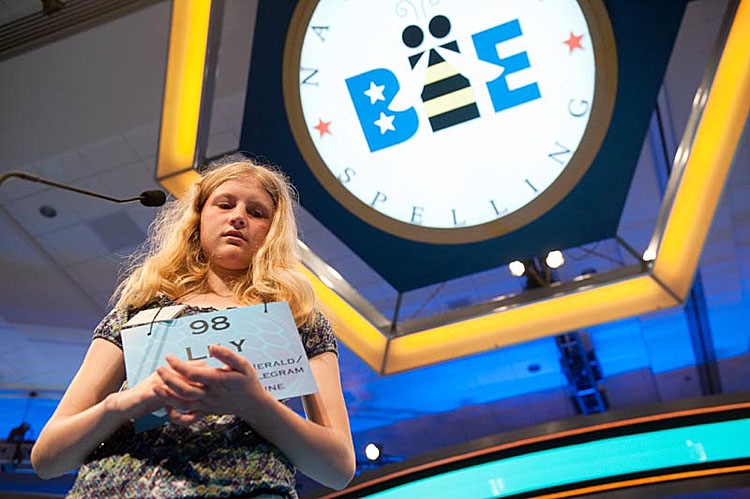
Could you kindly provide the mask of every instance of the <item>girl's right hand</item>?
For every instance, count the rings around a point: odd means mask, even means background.
[[[162,379],[156,371],[132,388],[111,394],[110,408],[125,420],[136,419],[144,415],[165,407],[168,398],[169,390]]]

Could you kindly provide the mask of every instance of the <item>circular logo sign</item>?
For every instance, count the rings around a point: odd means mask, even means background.
[[[614,43],[608,18],[601,2],[504,0],[383,1],[369,2],[321,0],[301,2],[294,14],[285,50],[284,95],[291,127],[305,159],[326,189],[342,204],[364,220],[394,235],[422,242],[461,243],[497,237],[533,221],[558,203],[582,177],[600,146],[607,129],[614,102],[616,79]]]

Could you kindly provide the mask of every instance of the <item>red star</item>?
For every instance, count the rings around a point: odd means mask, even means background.
[[[313,127],[315,129],[319,131],[321,137],[326,133],[331,134],[332,136],[331,130],[330,132],[329,127],[331,122],[323,122],[323,121],[319,119],[319,124]]]
[[[583,48],[580,42],[583,35],[575,36],[571,30],[570,34],[570,38],[568,40],[561,42],[569,46],[569,53],[572,53],[575,48],[581,49],[582,50]]]

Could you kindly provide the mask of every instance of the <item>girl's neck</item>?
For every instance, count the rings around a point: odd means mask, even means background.
[[[244,271],[229,271],[225,269],[218,269],[213,267],[209,267],[206,277],[206,287],[208,292],[220,297],[224,297],[224,298],[233,296],[233,292],[234,284],[240,275],[244,274]]]

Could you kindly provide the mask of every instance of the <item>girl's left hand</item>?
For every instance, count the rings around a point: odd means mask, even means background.
[[[252,364],[226,347],[210,345],[209,354],[226,365],[221,368],[208,367],[204,362],[194,363],[183,361],[169,354],[166,359],[171,369],[163,366],[156,370],[170,390],[162,395],[168,398],[168,417],[172,422],[183,425],[191,424],[206,414],[239,414],[243,407],[247,407],[248,401],[259,399],[266,393],[259,380],[255,369]]]

